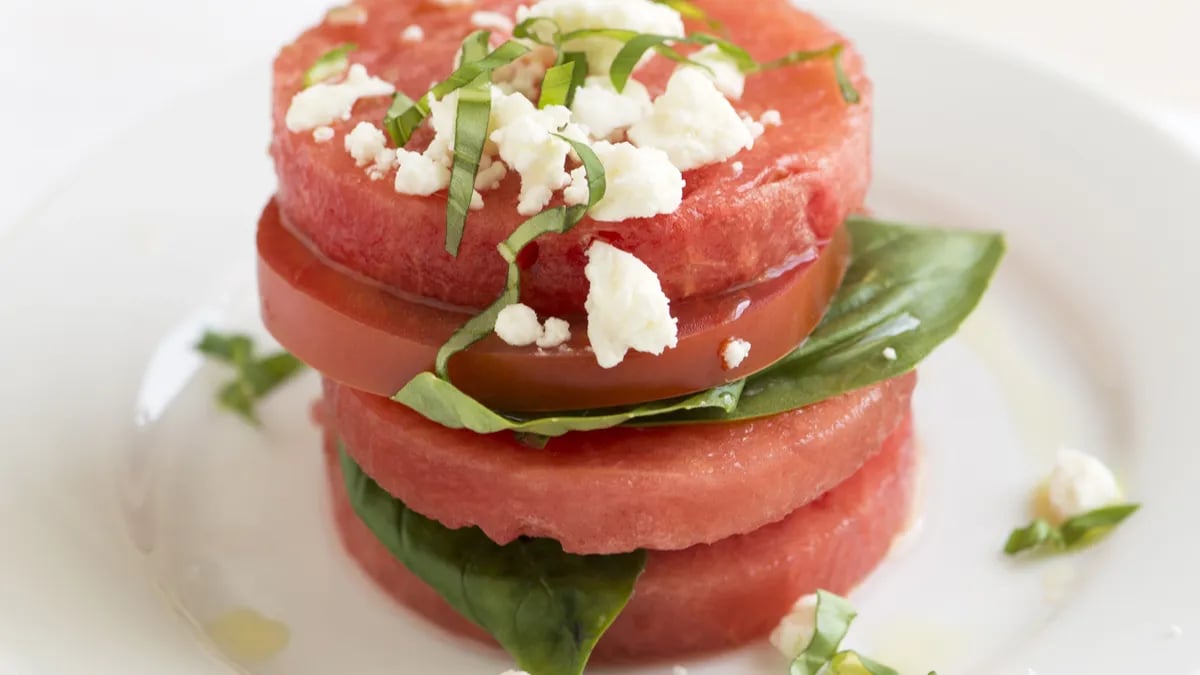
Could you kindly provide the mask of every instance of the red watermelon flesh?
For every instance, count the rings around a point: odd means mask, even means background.
[[[911,423],[906,419],[866,464],[848,480],[780,521],[747,534],[674,552],[652,551],[645,571],[627,608],[600,642],[594,656],[597,661],[628,662],[687,657],[742,645],[765,636],[799,597],[820,588],[844,595],[875,568],[909,520],[915,475],[916,456],[911,439]],[[332,433],[326,439],[335,520],[345,548],[369,576],[398,601],[448,631],[491,643],[485,633],[459,615],[434,591],[400,564],[358,518],[346,498]]]
[[[779,520],[834,487],[859,469],[907,415],[916,375],[907,375],[797,410],[748,422],[635,429],[622,427],[559,437],[540,450],[520,445],[510,433],[485,435],[442,427],[393,402],[325,380],[326,402],[331,420],[356,462],[385,489],[416,511],[450,527],[477,526],[501,544],[522,536],[554,538],[571,553],[617,553],[637,549],[676,550],[749,532]]]
[[[769,109],[781,111],[783,126],[769,128],[753,149],[736,156],[745,169],[738,175],[727,162],[687,172],[683,205],[673,214],[616,223],[583,222],[570,234],[540,238],[523,279],[522,300],[544,313],[567,316],[579,314],[588,288],[582,271],[585,247],[598,236],[639,257],[657,272],[670,299],[705,295],[751,282],[795,260],[830,235],[848,214],[861,206],[869,180],[871,89],[858,54],[849,49],[844,56],[845,67],[864,98],[860,105],[847,105],[841,98],[828,60],[752,75],[737,108],[757,117]],[[400,291],[460,306],[484,307],[499,295],[507,268],[494,247],[524,219],[515,212],[519,177],[512,173],[497,190],[485,194],[487,208],[471,214],[457,259],[444,252],[446,199],[443,192],[428,198],[396,194],[390,180],[371,181],[342,148],[342,137],[360,121],[380,123],[390,102],[387,96],[359,101],[351,120],[334,124],[339,136],[329,143],[317,144],[310,133],[289,133],[283,121],[293,95],[300,90],[304,72],[329,48],[351,41],[359,46],[350,58],[414,98],[447,74],[462,39],[473,29],[468,18],[476,9],[512,13],[520,0],[480,0],[465,7],[444,7],[426,0],[361,0],[369,19],[362,25],[326,23],[312,29],[282,51],[275,62],[273,104],[275,131],[271,150],[279,176],[279,206],[298,233],[331,260]],[[731,37],[762,61],[796,50],[826,47],[843,39],[817,19],[794,8],[787,0],[704,0],[697,3],[728,27]],[[656,94],[661,91],[674,65],[660,58],[636,75]],[[427,37],[417,44],[401,41],[401,32],[411,24],[421,25]],[[415,137],[408,149],[422,149],[430,138],[428,131]]]

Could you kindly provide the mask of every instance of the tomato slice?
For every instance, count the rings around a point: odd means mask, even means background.
[[[450,377],[457,386],[491,408],[515,412],[578,410],[627,405],[688,394],[740,379],[766,367],[796,347],[817,325],[842,279],[848,262],[849,236],[841,229],[810,261],[751,286],[709,297],[688,299],[672,306],[679,323],[678,346],[660,356],[632,352],[616,368],[601,369],[587,345],[585,319],[571,321],[572,340],[562,347],[549,350],[511,346],[492,335],[451,359]],[[331,379],[369,393],[390,397],[419,372],[431,370],[437,350],[470,315],[403,296],[358,277],[318,256],[288,228],[273,200],[263,212],[257,235],[261,308],[266,327],[287,350]],[[734,338],[751,342],[751,353],[737,368],[726,369],[720,352]]]

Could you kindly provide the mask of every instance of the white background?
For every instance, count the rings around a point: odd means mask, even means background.
[[[163,108],[176,97],[248,64],[267,68],[277,47],[320,17],[329,0],[0,0],[0,125],[4,140],[0,161],[0,232],[53,193],[54,186],[69,178],[82,159]],[[943,25],[1079,74],[1187,130],[1200,113],[1200,0],[876,0],[881,10]],[[164,172],[175,162],[187,162],[189,145],[213,130],[180,129],[174,137],[162,139]],[[268,92],[262,92],[264,117]]]

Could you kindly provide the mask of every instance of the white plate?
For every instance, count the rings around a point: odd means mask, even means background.
[[[875,208],[886,215],[1007,231],[1012,251],[992,294],[967,328],[924,366],[917,420],[927,459],[922,525],[854,598],[862,613],[851,643],[912,673],[1074,673],[1190,672],[1200,661],[1188,647],[1200,641],[1200,552],[1190,517],[1200,509],[1200,462],[1189,427],[1200,369],[1200,325],[1195,310],[1197,232],[1192,215],[1200,161],[1137,116],[1061,76],[943,35],[838,9],[828,13],[866,51],[879,89]],[[325,511],[316,434],[306,416],[316,381],[311,376],[268,404],[265,430],[257,433],[212,410],[210,396],[222,376],[188,350],[204,325],[253,328],[253,228],[274,181],[266,158],[266,73],[260,67],[180,103],[92,161],[47,209],[0,241],[0,424],[9,447],[0,457],[0,672],[52,674],[229,672],[195,627],[246,606],[287,625],[291,642],[271,660],[245,670],[270,674],[497,673],[509,666],[502,656],[442,636],[388,603],[340,553]],[[1026,519],[1026,498],[1055,448],[1066,442],[1107,456],[1145,509],[1099,548],[1060,561],[1012,563],[997,552],[1009,528]],[[782,674],[784,663],[763,647],[688,666],[695,673]],[[670,664],[637,672],[670,673]]]

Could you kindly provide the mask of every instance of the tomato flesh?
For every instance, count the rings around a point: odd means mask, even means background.
[[[671,310],[679,321],[679,345],[659,356],[631,351],[622,363],[611,369],[600,368],[587,345],[585,320],[572,320],[572,340],[562,348],[511,347],[493,335],[451,359],[450,376],[456,385],[491,408],[510,411],[582,410],[633,404],[692,393],[740,379],[767,366],[795,348],[816,327],[842,279],[848,260],[848,235],[841,229],[811,260],[777,276],[738,290],[676,303]],[[289,231],[274,201],[264,211],[258,229],[259,279],[262,313],[267,328],[285,348],[326,376],[354,388],[381,396],[392,396],[417,374],[432,368],[437,350],[470,315],[400,296],[325,261]],[[736,368],[728,369],[722,357],[722,346],[735,337],[752,343],[750,355]]]

